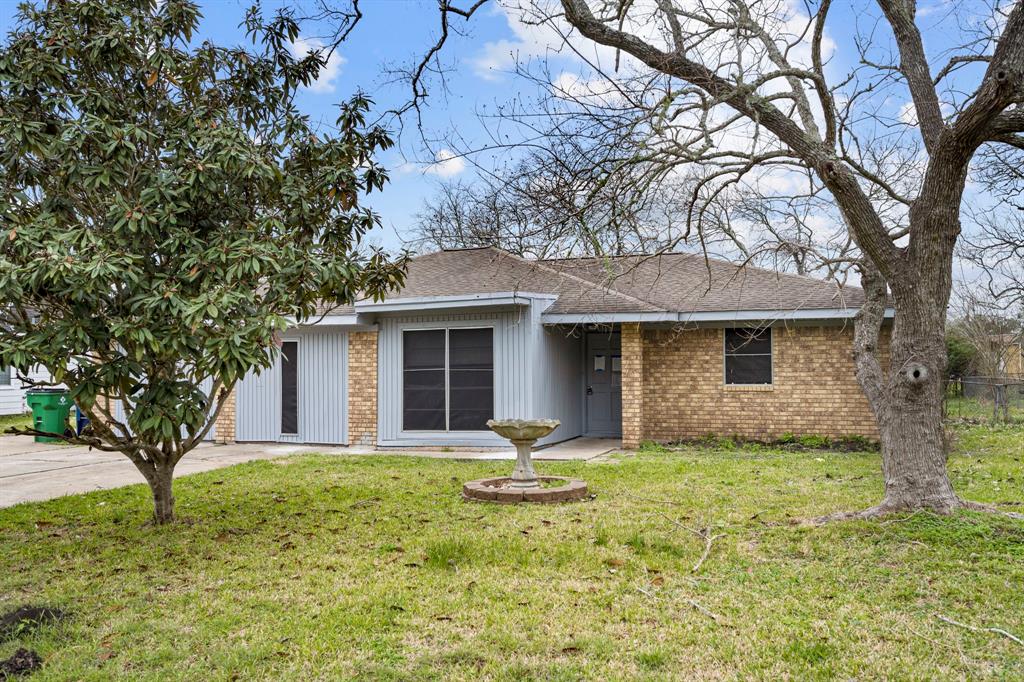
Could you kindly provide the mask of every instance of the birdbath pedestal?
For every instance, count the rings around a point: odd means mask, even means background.
[[[487,426],[497,434],[511,441],[517,451],[517,460],[511,476],[510,488],[538,488],[540,484],[532,463],[532,447],[537,440],[550,434],[560,425],[560,421],[551,419],[527,420],[513,419],[509,420],[487,420]]]

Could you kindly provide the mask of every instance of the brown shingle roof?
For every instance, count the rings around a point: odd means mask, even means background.
[[[492,247],[433,252],[410,260],[406,286],[388,300],[408,298],[515,292],[552,294],[559,297],[546,313],[578,314],[632,312],[675,312],[777,311],[811,310],[859,307],[863,301],[863,290],[851,286],[841,287],[826,281],[712,259],[707,261],[700,255],[678,253],[607,258],[580,258],[537,261],[527,260]]]
[[[561,272],[570,273],[613,288],[618,291],[673,312],[707,312],[753,310],[810,310],[834,308],[859,308],[863,301],[863,291],[856,287],[841,287],[831,282],[750,266],[743,266],[694,254],[671,253],[654,256],[628,256],[603,259],[589,258],[567,259],[548,262]]]
[[[581,278],[572,273],[561,273],[543,261],[530,261],[495,248],[481,248],[441,251],[417,257],[410,262],[405,286],[388,300],[419,297],[464,295],[486,293],[525,292],[558,295],[558,304],[589,312],[651,312],[663,310],[657,306],[623,292],[613,290],[587,278]]]

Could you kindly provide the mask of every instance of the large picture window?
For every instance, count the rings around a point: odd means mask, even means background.
[[[725,383],[736,385],[763,385],[772,384],[773,379],[772,364],[772,340],[771,329],[741,328],[741,329],[725,329]]]
[[[489,328],[453,328],[436,330],[408,330],[403,333],[403,430],[450,431],[487,431],[486,421],[493,417],[493,330]]]

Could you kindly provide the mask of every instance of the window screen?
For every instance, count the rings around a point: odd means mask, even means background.
[[[403,332],[403,428],[407,430],[450,431],[464,431],[487,430],[486,421],[493,417],[493,329],[480,329],[418,330]]]
[[[487,430],[486,422],[493,416],[493,367],[492,328],[480,329],[449,329],[449,430]]]
[[[11,380],[12,374],[11,369],[6,367],[0,367],[0,386],[6,386],[12,384]]]
[[[298,394],[297,390],[298,348],[298,343],[294,341],[287,341],[282,344],[281,373],[282,411],[281,416],[281,433],[286,434],[298,434]]]
[[[750,329],[725,329],[725,384],[772,384],[772,342],[770,329]]]
[[[445,362],[446,330],[425,330],[421,331],[405,331],[403,339],[403,427],[407,430],[446,430]]]

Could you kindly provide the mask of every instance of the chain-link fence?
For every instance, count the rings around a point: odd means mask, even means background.
[[[972,376],[948,380],[944,401],[944,409],[947,419],[977,422],[1024,422],[1024,376],[1015,375],[999,377]]]

